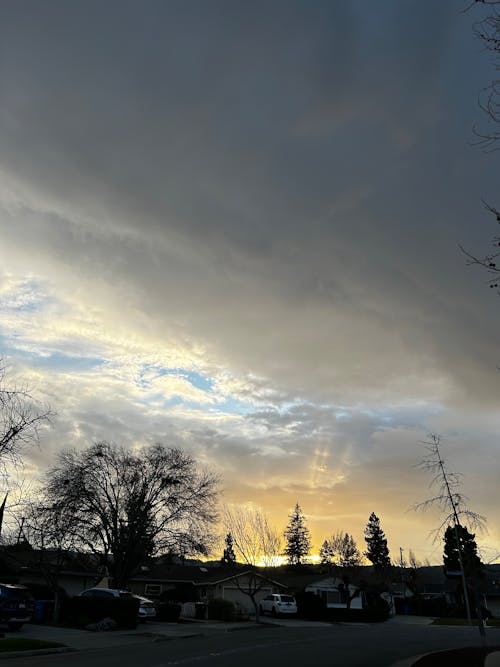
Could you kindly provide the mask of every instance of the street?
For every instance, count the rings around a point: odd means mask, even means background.
[[[477,628],[389,624],[360,625],[337,625],[318,627],[296,626],[266,626],[228,632],[219,632],[203,636],[167,639],[152,634],[150,638],[138,637],[137,642],[103,648],[93,648],[69,653],[18,657],[3,660],[3,665],[14,664],[18,667],[70,666],[79,667],[166,667],[171,665],[233,667],[273,667],[280,665],[299,667],[326,665],[353,667],[388,667],[399,660],[434,650],[478,644]],[[491,644],[500,643],[500,632],[496,629],[488,629],[488,639]]]

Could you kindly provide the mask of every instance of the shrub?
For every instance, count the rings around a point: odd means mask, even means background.
[[[94,623],[108,617],[113,619],[119,627],[126,628],[135,628],[137,624],[139,601],[134,598],[103,598],[83,597],[78,596],[64,600],[61,610],[61,622],[67,625],[79,627],[84,627],[90,623]]]
[[[384,622],[389,616],[389,605],[383,600],[380,601],[384,604],[378,605],[374,605],[361,609],[332,608],[327,609],[326,620],[333,622],[361,622],[365,623],[378,622]]]
[[[231,601],[220,598],[213,598],[208,603],[208,618],[211,620],[219,620],[229,622],[236,620],[236,610],[235,606]]]
[[[297,606],[297,611],[298,615],[309,620],[322,620],[326,619],[327,609],[325,602],[317,595],[311,592],[300,592],[295,595]]]
[[[157,614],[156,618],[160,621],[171,622],[177,622],[179,619],[181,611],[181,605],[169,602],[161,602],[157,604]]]
[[[441,596],[433,598],[427,599],[419,597],[409,598],[403,601],[399,598],[396,598],[395,603],[396,613],[401,614],[406,614],[428,616],[443,616],[447,615],[449,607],[444,596]]]

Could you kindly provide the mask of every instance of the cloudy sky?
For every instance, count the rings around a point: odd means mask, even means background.
[[[498,507],[499,357],[500,302],[481,273],[466,265],[457,244],[482,253],[496,230],[480,201],[498,198],[498,157],[471,146],[473,125],[483,123],[476,96],[494,75],[492,62],[473,35],[474,10],[464,14],[462,0],[310,1],[281,0],[7,1],[2,2],[0,28],[0,351],[16,374],[58,412],[53,427],[26,462],[31,475],[46,468],[63,446],[83,447],[102,438],[128,446],[157,442],[184,447],[221,474],[225,503],[254,503],[264,508],[281,530],[297,500],[307,516],[315,547],[336,530],[352,532],[359,543],[370,512],[378,513],[395,558],[400,546],[439,563],[442,548],[428,536],[439,516],[415,514],[407,508],[428,496],[427,476],[416,468],[428,432],[440,433],[449,466],[464,473],[464,487],[472,508],[488,517],[489,534],[479,538],[492,554],[500,550]]]

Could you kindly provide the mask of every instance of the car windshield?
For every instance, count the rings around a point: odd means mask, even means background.
[[[291,603],[295,602],[294,598],[292,596],[286,595],[282,595],[281,597],[281,601],[284,602]]]

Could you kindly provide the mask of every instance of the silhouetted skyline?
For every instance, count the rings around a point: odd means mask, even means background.
[[[349,531],[364,550],[363,531],[371,511],[379,516],[395,559],[400,546],[434,562],[441,560],[442,544],[433,545],[429,535],[437,516],[408,513],[408,507],[428,496],[428,478],[416,468],[428,432],[440,433],[449,466],[464,473],[464,489],[473,508],[488,518],[489,535],[477,541],[500,552],[500,530],[496,511],[500,386],[498,342],[500,303],[481,274],[466,266],[457,244],[482,252],[496,228],[480,202],[498,200],[498,153],[487,155],[471,145],[473,124],[482,124],[476,96],[492,77],[494,67],[471,31],[475,16],[458,1],[316,2],[296,1],[38,2],[3,2],[0,26],[0,239],[0,351],[14,369],[58,414],[40,449],[29,452],[26,473],[38,475],[61,448],[106,440],[129,446],[157,441],[186,448],[221,474],[225,503],[253,503],[266,509],[275,525],[283,530],[297,500],[308,518],[315,551],[335,531]]]

